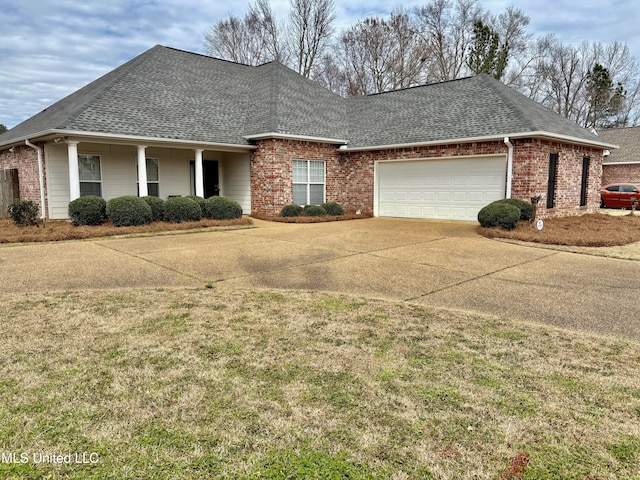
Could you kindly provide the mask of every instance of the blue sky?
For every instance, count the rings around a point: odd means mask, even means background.
[[[200,53],[204,52],[203,35],[213,23],[232,14],[242,16],[251,2],[192,0],[44,0],[3,0],[0,12],[0,123],[11,128],[39,111],[157,44]],[[637,26],[640,15],[640,4],[635,0],[613,0],[606,2],[590,0],[523,0],[517,1],[479,0],[487,10],[497,14],[513,3],[531,17],[529,32],[538,35],[553,33],[564,43],[577,44],[584,40],[604,42],[622,41],[628,44],[634,56],[640,60],[640,30]],[[393,3],[383,0],[334,0],[339,30],[369,16],[386,16],[395,6],[409,8],[427,3],[415,0]],[[288,11],[288,0],[270,0],[277,17],[284,19]]]

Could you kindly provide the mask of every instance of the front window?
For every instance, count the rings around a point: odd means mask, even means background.
[[[159,197],[159,166],[158,168],[159,160],[156,158],[146,158],[147,185],[148,195],[151,196]]]
[[[94,155],[80,154],[78,157],[79,177],[80,183],[80,197],[89,195],[102,196],[101,183],[101,165],[100,156]]]
[[[293,160],[293,203],[299,205],[318,205],[324,203],[325,199],[325,162],[316,160]]]

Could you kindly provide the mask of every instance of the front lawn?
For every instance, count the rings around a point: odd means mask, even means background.
[[[222,287],[206,289],[144,289],[3,295],[1,303],[0,386],[0,478],[176,478],[283,479],[287,478],[416,479],[547,479],[640,479],[640,344],[511,320],[432,310],[413,305],[315,293],[280,291],[232,291]],[[71,462],[39,462],[42,456],[70,455]]]

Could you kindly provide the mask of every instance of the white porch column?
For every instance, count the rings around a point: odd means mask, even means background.
[[[143,197],[148,196],[147,174],[146,163],[146,146],[138,146],[137,163],[138,169],[138,173],[139,197]]]
[[[195,195],[202,197],[204,197],[204,187],[203,164],[203,149],[196,149],[195,152]]]
[[[79,142],[75,141],[67,141],[68,149],[69,180],[69,185],[70,201],[80,198],[80,181],[79,174],[78,153],[78,149],[77,147]]]

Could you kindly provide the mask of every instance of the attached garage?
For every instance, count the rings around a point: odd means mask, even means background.
[[[374,212],[377,216],[394,217],[442,219],[475,221],[479,210],[491,202],[505,197],[505,189],[507,164],[506,155],[485,156],[387,161],[376,162],[376,189],[374,207]]]

